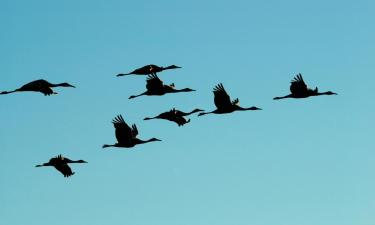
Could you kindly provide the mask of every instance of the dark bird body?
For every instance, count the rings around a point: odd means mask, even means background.
[[[118,74],[117,76],[135,75],[148,75],[153,74],[151,75],[156,75],[156,73],[161,72],[165,70],[181,68],[181,67],[173,65],[165,67],[160,67],[156,65],[151,64],[140,68],[136,69],[133,71],[129,73],[123,74]]]
[[[204,112],[197,115],[200,116],[212,113],[215,114],[222,114],[231,113],[235,111],[259,110],[261,109],[253,106],[249,108],[243,108],[238,105],[239,104],[239,100],[237,97],[235,100],[231,101],[229,96],[225,90],[222,84],[220,83],[215,87],[213,91],[214,95],[214,102],[216,106],[217,109],[213,111],[209,112]]]
[[[144,92],[144,93],[137,95],[130,96],[129,99],[135,98],[143,95],[154,96],[160,96],[169,93],[188,92],[195,91],[195,90],[188,88],[186,88],[178,90],[174,88],[174,84],[173,83],[169,85],[164,85],[162,81],[159,79],[157,75],[149,75],[146,81],[147,82],[146,87],[147,91]]]
[[[195,109],[192,111],[188,113],[183,112],[174,108],[173,109],[167,112],[162,113],[157,116],[151,118],[147,117],[143,120],[160,119],[168,120],[174,122],[179,126],[183,126],[185,124],[190,122],[190,119],[186,120],[183,116],[187,116],[197,112],[204,111],[200,109]]]
[[[337,95],[337,94],[330,91],[319,93],[317,87],[313,90],[307,87],[307,86],[305,83],[301,74],[297,74],[291,82],[290,88],[291,94],[281,97],[275,97],[274,100],[277,100],[287,98],[306,98],[311,96],[328,95]]]
[[[0,93],[1,94],[8,94],[16,92],[28,92],[26,91],[33,92],[38,92],[42,93],[46,96],[48,96],[52,94],[58,94],[52,90],[52,88],[57,87],[74,87],[74,86],[67,83],[53,84],[52,84],[45,80],[41,79],[39,80],[33,81],[24,85],[21,87],[15,90],[11,91],[4,91]]]
[[[57,155],[59,156],[50,159],[48,163],[45,163],[40,165],[36,165],[36,167],[50,166],[54,166],[53,167],[64,175],[64,177],[68,177],[74,174],[68,164],[71,163],[87,163],[86,161],[82,160],[78,160],[74,161],[64,157],[60,155]]]
[[[112,122],[115,128],[116,139],[119,142],[112,145],[106,145],[108,144],[103,145],[103,148],[111,147],[115,147],[130,148],[136,146],[134,145],[142,144],[155,141],[162,141],[156,138],[152,138],[148,140],[144,141],[137,138],[138,132],[138,130],[135,124],[132,125],[132,127],[128,126],[121,115],[120,115],[116,117],[115,117]]]

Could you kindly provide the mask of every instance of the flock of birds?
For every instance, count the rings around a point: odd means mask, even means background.
[[[153,117],[147,117],[143,120],[159,119],[168,120],[174,122],[179,126],[189,123],[190,119],[186,120],[186,116],[199,112],[198,116],[202,116],[208,114],[222,114],[231,113],[235,111],[262,110],[254,106],[246,108],[239,106],[239,98],[232,100],[221,83],[214,87],[213,91],[214,95],[214,103],[216,107],[213,111],[207,112],[200,109],[196,109],[186,113],[174,108],[169,111],[165,112]],[[167,70],[182,68],[174,65],[166,67],[161,67],[154,65],[146,65],[129,73],[123,74],[119,74],[116,76],[143,75],[147,75],[146,91],[140,94],[130,96],[129,99],[131,99],[145,95],[152,96],[160,96],[170,93],[189,92],[196,91],[190,88],[176,89],[174,83],[167,85],[162,83],[164,82],[158,78],[157,73]],[[104,144],[103,148],[111,147],[130,148],[140,144],[157,141],[162,141],[154,137],[148,140],[142,140],[137,138],[138,132],[137,126],[134,124],[130,127],[120,114],[112,120],[114,126],[117,143],[113,144]],[[308,88],[301,74],[297,74],[291,82],[290,89],[290,94],[280,97],[275,97],[274,100],[289,98],[306,98],[311,96],[330,95],[336,95],[336,93],[330,91],[324,92],[319,92],[318,88],[312,89]],[[1,95],[19,92],[39,92],[47,96],[57,94],[52,88],[59,87],[69,87],[76,88],[72,84],[66,83],[53,84],[41,79],[26,84],[19,88],[12,91],[6,91],[0,92]],[[40,165],[35,166],[39,167],[51,166],[60,171],[66,178],[74,174],[68,164],[73,163],[88,163],[83,160],[71,160],[65,157],[59,155]]]

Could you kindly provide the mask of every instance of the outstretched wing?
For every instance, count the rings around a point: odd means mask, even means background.
[[[117,139],[119,143],[129,142],[133,135],[133,132],[131,128],[127,125],[122,116],[123,115],[118,115],[118,116],[114,118],[112,122],[115,128],[116,139]]]
[[[219,109],[223,108],[227,108],[231,106],[232,104],[229,96],[225,90],[222,84],[222,82],[215,87],[213,91],[214,95],[214,102],[217,108]]]
[[[308,90],[307,86],[304,81],[301,74],[297,74],[291,82],[290,89],[291,93],[295,95],[300,95],[306,93]]]
[[[146,86],[147,90],[152,91],[156,90],[160,90],[163,89],[163,82],[159,79],[157,75],[151,74],[153,75],[149,75],[146,82],[147,82]]]

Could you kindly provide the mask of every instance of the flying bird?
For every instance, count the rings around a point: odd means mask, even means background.
[[[195,91],[195,90],[188,88],[181,89],[179,90],[175,89],[175,85],[173,83],[169,85],[164,85],[163,82],[159,79],[157,75],[149,75],[146,81],[147,82],[146,87],[147,91],[144,92],[144,93],[137,95],[130,96],[129,99],[135,98],[143,95],[154,96],[152,95],[160,96],[169,93],[188,92]]]
[[[162,113],[157,116],[151,118],[149,117],[144,118],[144,120],[158,119],[162,119],[167,120],[174,122],[178,124],[178,126],[182,126],[185,124],[190,122],[190,119],[186,120],[184,117],[192,114],[198,112],[204,111],[205,110],[198,109],[194,109],[193,111],[186,113],[179,110],[177,110],[174,108],[169,111]]]
[[[61,155],[57,155],[59,156],[50,159],[49,162],[40,165],[36,165],[36,167],[53,166],[53,167],[64,175],[64,177],[68,177],[74,174],[68,164],[71,163],[87,163],[86,161],[82,160],[78,160],[74,161],[64,157]]]
[[[124,120],[122,116],[123,115],[118,115],[118,116],[114,118],[112,122],[115,128],[115,133],[117,141],[117,143],[110,145],[105,144],[104,143],[103,148],[112,147],[116,147],[129,148],[133,147],[138,144],[142,144],[155,141],[162,141],[156,138],[155,137],[145,141],[137,138],[138,133],[138,129],[134,123],[131,128]]]
[[[235,100],[231,101],[229,96],[225,90],[222,84],[220,83],[213,89],[214,97],[214,102],[215,104],[217,109],[214,110],[210,112],[206,112],[200,113],[197,115],[200,116],[212,113],[215,114],[220,114],[231,113],[235,111],[259,110],[261,110],[261,109],[254,106],[249,108],[242,108],[239,104],[239,100],[237,97]]]
[[[58,87],[71,87],[75,88],[76,87],[67,83],[53,84],[52,84],[45,80],[41,79],[40,80],[36,80],[26,84],[19,88],[12,91],[6,91],[0,92],[0,94],[8,94],[16,92],[24,92],[26,91],[39,92],[43,93],[46,96],[48,96],[52,94],[58,94],[51,89],[51,88]]]
[[[330,91],[319,93],[317,87],[313,90],[307,87],[306,83],[305,83],[301,74],[299,74],[301,73],[297,74],[291,82],[290,88],[291,94],[281,97],[276,97],[272,99],[277,100],[287,98],[306,98],[311,96],[328,95],[336,95],[338,94]]]
[[[181,67],[175,65],[171,65],[166,67],[160,67],[156,65],[150,64],[134,70],[135,71],[129,72],[131,73],[121,74],[121,73],[116,76],[136,75],[148,75],[153,74],[151,75],[156,75],[156,73],[161,72],[165,70],[181,68]]]

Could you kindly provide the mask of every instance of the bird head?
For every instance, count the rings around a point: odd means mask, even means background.
[[[196,91],[196,90],[188,88],[185,88],[183,89],[180,90],[184,92],[189,92]]]
[[[82,160],[78,160],[77,163],[88,163],[86,161]]]
[[[325,95],[336,95],[338,94],[330,91],[329,91],[325,93],[327,94]]]
[[[65,87],[71,87],[75,88],[76,87],[68,83],[62,83],[58,86]]]
[[[174,69],[181,68],[181,67],[174,65],[172,65],[165,68],[171,69]]]
[[[194,113],[199,112],[203,112],[205,110],[199,109],[195,109],[191,112]]]
[[[159,139],[155,138],[152,138],[148,141],[152,142],[150,141],[162,141]]]

